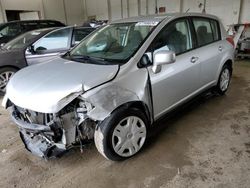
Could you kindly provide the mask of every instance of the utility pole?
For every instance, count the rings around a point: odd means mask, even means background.
[[[137,0],[138,8],[138,16],[141,16],[141,0]]]
[[[121,17],[123,20],[123,0],[121,0]]]
[[[146,0],[146,15],[149,15],[149,8],[148,3],[149,5],[149,0]]]
[[[111,5],[111,4],[110,0],[107,0],[108,10],[108,17],[110,23],[112,19]]]
[[[84,21],[87,21],[88,20],[88,16],[86,15],[88,15],[87,11],[87,7],[86,0],[82,0],[82,4],[83,10]]]
[[[3,22],[7,22],[7,19],[5,11],[3,8],[2,4],[2,0],[0,0],[0,10],[2,14]]]
[[[183,12],[183,0],[180,0],[180,12]]]
[[[159,1],[155,0],[155,14],[158,14],[158,2]]]
[[[206,14],[206,0],[204,0],[202,13]]]
[[[245,0],[240,0],[239,4],[240,3],[239,13],[237,14],[239,14],[238,17],[238,23],[242,22],[242,16],[243,2]]]
[[[130,13],[129,0],[127,0],[127,17],[129,18],[130,17]]]
[[[68,24],[67,12],[66,9],[65,0],[63,0],[63,3],[64,13],[66,25]]]

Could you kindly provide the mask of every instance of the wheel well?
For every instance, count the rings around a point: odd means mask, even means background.
[[[13,68],[17,70],[21,69],[15,66],[9,65],[5,65],[7,66],[1,66],[0,69],[5,68]]]
[[[231,60],[227,60],[224,65],[228,65],[230,69],[231,74],[232,74],[233,68],[233,61]]]
[[[152,121],[151,123],[151,117],[150,112],[148,107],[144,102],[140,101],[134,101],[132,102],[128,102],[124,104],[123,104],[114,110],[112,113],[117,109],[120,108],[128,108],[126,109],[132,108],[136,108],[140,110],[144,113],[145,113],[145,114],[147,118],[151,125]]]

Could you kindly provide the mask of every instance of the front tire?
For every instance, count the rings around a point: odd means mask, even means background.
[[[231,69],[230,69],[229,65],[225,64],[223,67],[221,72],[219,78],[216,88],[215,88],[217,93],[220,95],[224,95],[227,91],[229,87],[231,79],[232,73]]]
[[[3,67],[5,68],[1,68],[0,71],[0,95],[4,95],[6,91],[6,87],[10,79],[17,71],[17,69],[10,67]]]
[[[147,132],[148,122],[145,114],[138,109],[134,108],[128,109],[122,107],[113,112],[113,113],[97,126],[95,133],[94,140],[95,140],[95,144],[99,152],[106,158],[110,160],[117,161],[121,161],[133,156],[139,152],[144,145],[147,136]]]

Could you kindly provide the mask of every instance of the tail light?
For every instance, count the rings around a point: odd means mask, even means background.
[[[234,48],[235,46],[235,45],[233,37],[227,37],[226,39]]]

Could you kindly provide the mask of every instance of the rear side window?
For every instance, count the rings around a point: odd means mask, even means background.
[[[218,22],[214,20],[210,20],[211,25],[213,34],[214,41],[217,41],[221,39],[220,36],[220,30],[219,23]]]
[[[193,22],[195,29],[197,38],[198,46],[203,46],[211,43],[220,39],[219,34],[219,30],[217,21],[204,18],[193,18]]]

